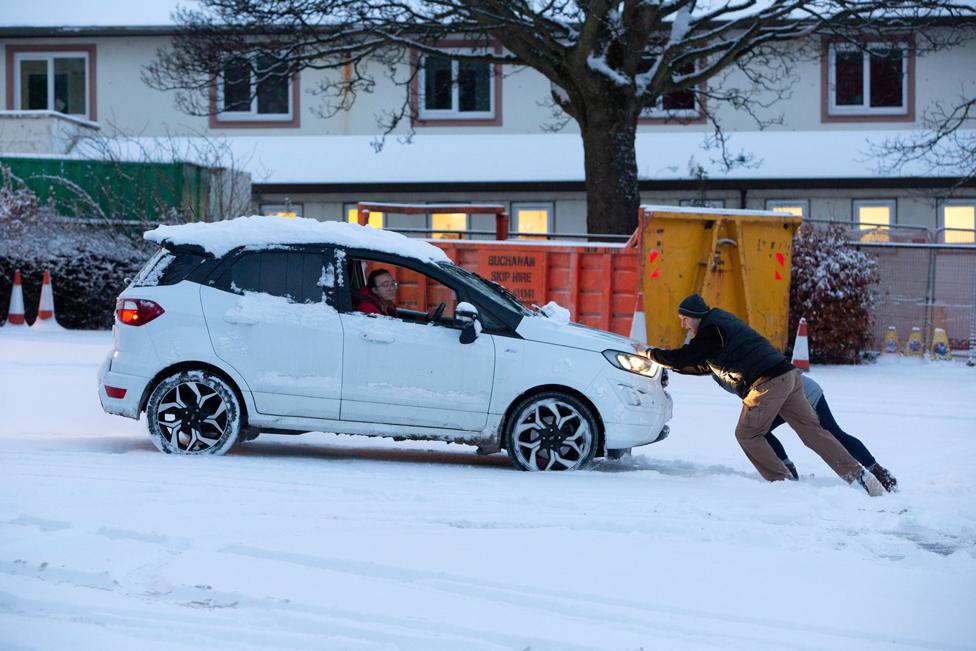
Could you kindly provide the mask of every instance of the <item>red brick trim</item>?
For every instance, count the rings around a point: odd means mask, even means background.
[[[462,118],[456,119],[446,118],[424,119],[419,118],[419,75],[418,68],[420,56],[416,50],[411,50],[411,66],[414,74],[409,87],[410,99],[411,122],[414,127],[469,126],[502,126],[502,83],[503,77],[500,64],[493,63],[494,89],[494,116],[490,118]],[[433,43],[433,47],[444,49],[473,49],[470,41],[454,40],[441,40]],[[496,44],[494,48],[496,53],[501,53],[502,47]]]
[[[910,35],[896,37],[867,37],[860,39],[863,43],[882,42],[896,42],[908,45],[906,72],[907,84],[906,113],[897,115],[879,115],[867,113],[860,115],[830,115],[829,59],[830,45],[837,43],[844,43],[842,39],[825,37],[821,40],[821,123],[828,123],[901,122],[915,122],[915,87],[916,83],[915,64],[916,57],[914,36]]]
[[[209,99],[209,121],[208,125],[210,129],[263,128],[271,129],[278,128],[300,128],[300,72],[295,72],[291,78],[292,95],[291,99],[292,109],[292,118],[288,120],[224,120],[217,117],[217,79],[215,75],[210,86]]]
[[[87,99],[88,107],[88,115],[84,118],[93,122],[97,120],[97,61],[95,44],[53,45],[38,44],[24,45],[14,45],[6,44],[5,48],[6,56],[6,106],[8,110],[18,110],[14,105],[14,58],[16,54],[27,53],[85,52],[88,56],[88,95]]]

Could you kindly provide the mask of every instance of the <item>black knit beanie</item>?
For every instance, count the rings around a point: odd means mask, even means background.
[[[685,316],[696,318],[702,318],[707,314],[710,308],[701,296],[697,294],[692,294],[680,302],[678,309],[678,313]]]

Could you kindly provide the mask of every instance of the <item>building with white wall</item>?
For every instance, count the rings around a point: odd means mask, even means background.
[[[148,88],[141,76],[159,48],[167,47],[174,28],[161,9],[132,9],[110,2],[98,7],[58,12],[22,8],[0,19],[0,109],[7,111],[59,111],[99,127],[102,136],[122,138],[141,152],[167,141],[221,140],[253,177],[255,207],[265,212],[291,212],[320,219],[346,219],[356,201],[498,203],[509,206],[516,231],[578,234],[586,231],[582,144],[573,121],[553,135],[544,128],[552,124],[548,81],[531,69],[472,69],[464,86],[436,81],[457,79],[457,64],[420,59],[421,76],[414,90],[419,119],[388,136],[377,153],[377,114],[402,100],[405,89],[381,78],[373,94],[361,94],[352,108],[324,119],[316,90],[324,73],[310,70],[255,90],[228,65],[214,96],[216,116],[191,116],[178,110],[173,94]],[[922,56],[915,54],[908,39],[872,56],[827,42],[820,43],[821,57],[798,65],[790,96],[770,108],[765,118],[782,117],[782,122],[760,131],[751,117],[722,106],[717,112],[734,152],[743,152],[748,163],[729,170],[717,161],[718,151],[707,147],[712,130],[686,96],[665,97],[659,110],[649,112],[638,129],[637,150],[642,201],[655,204],[701,203],[729,208],[764,208],[801,211],[805,217],[875,224],[976,228],[976,187],[971,180],[959,188],[959,179],[974,170],[915,166],[884,174],[871,150],[885,140],[919,131],[925,109],[963,94],[976,96],[976,43]],[[383,225],[394,228],[491,230],[493,226],[475,215],[388,216]],[[15,139],[0,133],[0,146],[10,150]],[[973,238],[959,231],[951,237]]]

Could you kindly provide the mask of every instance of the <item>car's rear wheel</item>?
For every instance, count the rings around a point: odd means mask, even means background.
[[[242,411],[240,403],[232,387],[223,378],[206,371],[183,371],[169,376],[160,381],[151,394],[147,403],[146,413],[149,432],[154,445],[162,452],[176,454],[224,454],[237,443],[241,432]]]
[[[514,409],[505,429],[505,442],[509,455],[516,467],[522,470],[574,470],[586,467],[593,459],[597,445],[598,430],[596,421],[590,409],[576,397],[562,392],[547,392],[527,397],[518,403]]]

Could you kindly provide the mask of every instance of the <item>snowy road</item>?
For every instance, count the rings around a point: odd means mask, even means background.
[[[764,484],[731,436],[738,403],[706,378],[676,378],[671,385],[676,405],[671,438],[618,462],[599,462],[592,471],[545,475],[516,472],[503,454],[477,458],[471,448],[431,443],[404,443],[320,434],[291,437],[266,435],[224,458],[165,457],[153,448],[141,423],[102,414],[97,402],[94,373],[110,343],[110,334],[15,335],[0,329],[0,649],[751,649],[974,649],[976,641],[976,368],[899,361],[871,366],[814,368],[838,420],[898,476],[902,492],[873,499],[843,484],[787,430],[780,436],[804,477],[800,483]]]

